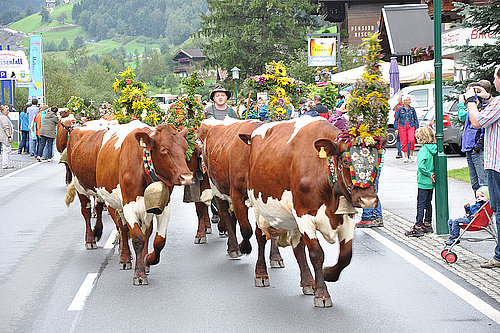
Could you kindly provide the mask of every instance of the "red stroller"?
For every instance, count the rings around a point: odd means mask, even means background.
[[[459,225],[462,230],[461,231],[458,238],[450,245],[445,246],[441,253],[442,258],[446,260],[448,263],[452,263],[456,262],[457,258],[456,253],[452,252],[453,247],[457,244],[462,237],[466,231],[486,231],[492,236],[487,238],[462,238],[471,241],[496,240],[497,234],[493,226],[493,212],[490,207],[490,201],[488,200],[474,215],[472,220],[468,223],[460,223]],[[500,223],[498,220],[497,223]]]

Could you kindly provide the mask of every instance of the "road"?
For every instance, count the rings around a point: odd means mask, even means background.
[[[479,295],[481,302],[498,316],[500,306],[469,284],[388,236],[381,230],[356,230],[352,263],[344,271],[339,282],[327,284],[334,304],[332,308],[314,309],[312,297],[301,294],[297,264],[290,248],[280,249],[287,268],[270,270],[270,288],[256,288],[253,283],[256,243],[252,237],[254,252],[238,260],[230,260],[226,253],[226,240],[215,233],[209,236],[206,245],[194,245],[196,226],[194,205],[182,203],[182,190],[178,187],[172,194],[173,206],[166,245],[159,265],[152,267],[148,286],[132,286],[132,271],[119,270],[119,257],[109,244],[114,226],[109,216],[104,214],[104,234],[96,250],[84,250],[84,224],[77,201],[67,208],[64,203],[64,167],[53,163],[42,163],[0,179],[0,220],[3,226],[0,236],[0,309],[0,332],[128,332],[140,330],[154,332],[247,332],[259,330],[265,332],[285,331],[289,332],[339,330],[362,332],[404,331],[409,332],[447,332],[473,330],[479,332],[498,332],[500,328],[498,317],[496,322],[478,309],[469,303],[474,301],[456,290],[455,283],[470,293]],[[326,264],[334,264],[338,248],[334,245],[324,244]],[[89,289],[81,286],[87,278]]]

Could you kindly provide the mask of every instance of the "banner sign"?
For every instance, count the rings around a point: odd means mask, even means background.
[[[14,80],[28,82],[29,78],[29,66],[26,55],[23,51],[1,50],[0,53],[0,79]]]
[[[40,34],[36,36],[30,36],[30,62],[29,95],[29,100],[36,98],[42,103],[44,94],[43,89],[44,88],[43,81],[42,56],[42,39]]]
[[[498,33],[494,33],[482,34],[476,29],[470,28],[457,28],[446,31],[442,33],[442,37],[443,55],[450,55],[459,51],[453,48],[456,46],[481,46],[487,44],[495,44],[498,38],[500,37]]]
[[[336,66],[340,59],[339,55],[340,49],[340,44],[339,42],[340,38],[340,34],[337,33],[333,34],[314,34],[308,35],[308,66]]]

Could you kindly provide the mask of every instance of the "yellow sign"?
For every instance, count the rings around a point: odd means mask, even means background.
[[[314,38],[316,39],[311,39],[310,44],[310,52],[311,56],[332,56],[333,52],[333,47],[335,40],[334,38]]]

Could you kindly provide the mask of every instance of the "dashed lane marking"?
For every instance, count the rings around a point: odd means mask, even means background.
[[[372,230],[366,229],[360,229],[403,258],[404,259],[440,284],[465,301],[482,313],[500,325],[500,312],[470,292],[425,263],[396,244],[383,236]]]
[[[87,299],[89,296],[97,280],[99,273],[89,273],[86,277],[72,301],[70,305],[66,311],[81,311],[83,308]]]
[[[103,248],[106,249],[110,249],[114,247],[115,246],[114,241],[116,240],[117,230],[115,229],[113,229],[108,238]]]

